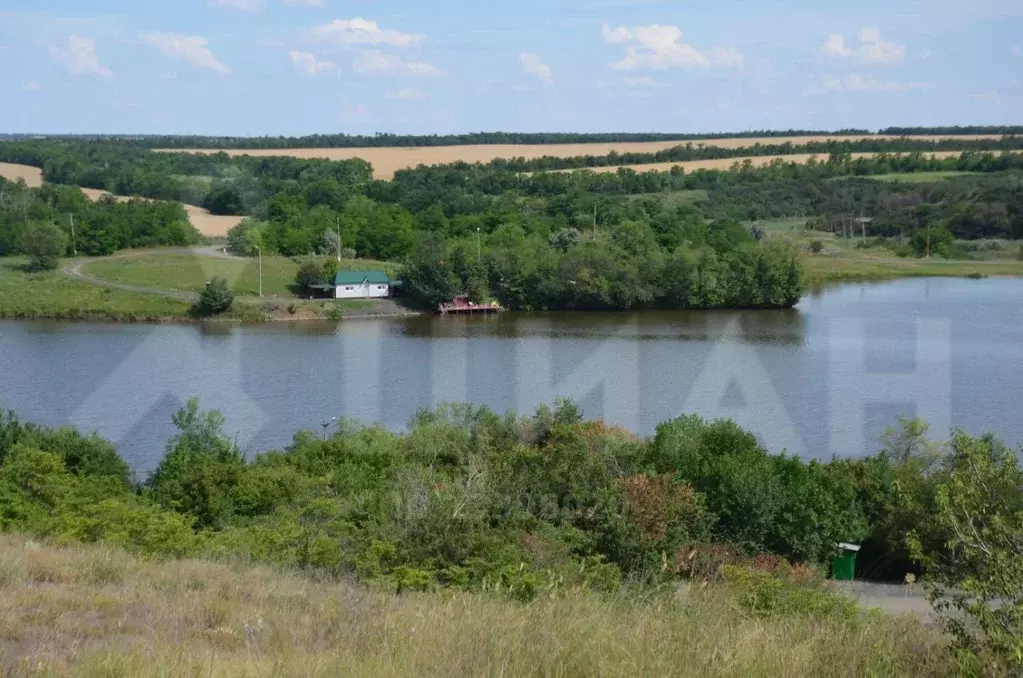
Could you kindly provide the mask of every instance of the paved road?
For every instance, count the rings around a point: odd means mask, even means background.
[[[194,254],[198,256],[206,256],[231,259],[246,259],[224,252],[221,247],[209,246],[210,247],[178,248],[124,253],[96,259],[82,260],[70,264],[64,268],[64,273],[70,277],[97,286],[104,287],[136,293],[161,296],[194,304],[200,298],[197,293],[176,290],[172,290],[115,282],[96,278],[85,273],[80,269],[87,263],[93,263],[97,261],[128,258],[140,256],[171,254]]]
[[[911,614],[928,623],[933,623],[936,619],[932,606],[926,599],[922,586],[916,585],[910,589],[900,584],[885,584],[855,581],[857,582],[832,582],[835,588],[857,600],[860,606],[868,608],[878,608],[890,614]]]

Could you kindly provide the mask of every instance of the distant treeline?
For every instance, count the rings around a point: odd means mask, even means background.
[[[367,135],[321,134],[298,137],[273,136],[253,137],[167,136],[87,137],[93,140],[107,139],[119,143],[129,143],[136,146],[150,148],[216,148],[231,149],[405,147],[473,145],[536,145],[678,141],[727,138],[775,137],[820,135],[865,135],[871,132],[861,129],[844,129],[833,131],[805,130],[756,130],[734,133],[543,133],[485,132],[451,135],[406,135],[384,134]]]
[[[621,153],[613,151],[605,155],[591,155],[567,157],[546,156],[534,159],[518,158],[495,159],[486,164],[491,167],[512,171],[538,171],[646,164],[779,155],[815,154],[825,156],[846,153],[897,153],[955,151],[998,151],[1023,149],[1023,137],[1005,137],[1001,139],[886,139],[880,138],[811,142],[804,144],[783,143],[775,144],[755,144],[745,147],[733,148],[690,143],[650,153],[634,152]]]
[[[1006,126],[952,126],[930,127],[889,127],[880,131],[879,134],[898,135],[972,135],[991,134],[1014,135],[1023,134],[1023,125],[1010,125]]]

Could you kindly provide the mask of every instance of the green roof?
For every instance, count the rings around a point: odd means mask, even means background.
[[[375,284],[390,284],[391,281],[388,275],[382,271],[339,271],[336,275],[334,281],[335,286],[344,285],[360,285],[364,283]]]

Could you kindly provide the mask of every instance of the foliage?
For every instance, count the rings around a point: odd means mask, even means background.
[[[925,257],[936,256],[947,259],[951,257],[955,239],[954,235],[946,228],[926,228],[915,232],[911,240],[911,246],[916,257]]]
[[[230,289],[226,279],[222,277],[213,277],[205,286],[200,293],[200,298],[196,306],[197,312],[201,315],[217,315],[225,312],[231,308],[234,300],[234,296]]]
[[[29,257],[29,268],[34,271],[53,270],[58,267],[58,259],[66,254],[68,239],[64,232],[56,225],[48,222],[29,222],[24,228],[21,234],[20,251]]]
[[[1023,475],[1014,452],[990,437],[975,438],[956,430],[951,441],[951,454],[945,461],[947,472],[936,487],[934,519],[937,527],[947,538],[945,551],[928,554],[917,541],[917,554],[926,565],[930,584],[929,597],[941,615],[944,626],[953,636],[963,664],[978,675],[1017,675],[1023,668],[1023,493]]]
[[[138,200],[117,201],[109,195],[92,202],[76,187],[45,183],[41,188],[29,188],[22,182],[8,182],[0,177],[0,256],[23,253],[30,254],[26,246],[41,256],[49,264],[69,250],[86,255],[106,255],[122,249],[162,246],[186,246],[200,243],[199,234],[189,222],[188,215],[180,204]],[[4,146],[0,143],[0,156]]]
[[[324,284],[325,280],[325,269],[314,259],[306,259],[300,265],[295,277],[295,284],[300,288],[307,291],[311,289],[315,286]]]

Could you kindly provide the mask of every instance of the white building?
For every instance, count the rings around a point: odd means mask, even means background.
[[[388,275],[381,271],[343,271],[336,274],[334,282],[334,298],[343,299],[385,298],[390,296],[392,282]]]

